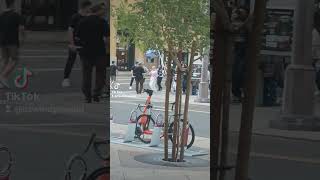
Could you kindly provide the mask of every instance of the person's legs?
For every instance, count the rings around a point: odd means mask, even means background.
[[[91,92],[92,74],[92,70],[93,66],[89,59],[85,57],[81,57],[82,67],[83,78],[82,81],[82,91],[84,94],[87,102],[91,102]]]
[[[140,94],[141,94],[144,88],[144,86],[145,78],[143,78],[140,82]]]
[[[137,78],[135,78],[136,84],[136,91],[138,95],[139,93],[139,88],[140,84],[139,81],[141,81]]]
[[[96,66],[96,79],[95,84],[94,97],[93,97],[95,102],[96,101],[98,102],[103,88],[105,84],[104,81],[105,83],[106,76],[105,78],[106,72],[106,63],[104,63],[104,59],[106,58],[99,58],[98,61],[95,66]]]
[[[134,77],[131,77],[130,86],[131,88],[134,80]]]
[[[77,56],[77,52],[70,49],[69,48],[68,58],[65,66],[64,73],[64,79],[68,79],[72,70],[73,66]]]
[[[161,91],[162,89],[161,83],[162,81],[162,77],[158,77],[157,80],[158,90]]]

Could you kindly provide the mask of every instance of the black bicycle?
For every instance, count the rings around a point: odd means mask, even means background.
[[[110,178],[110,156],[108,150],[110,148],[106,147],[110,144],[110,140],[99,140],[96,138],[96,134],[92,134],[92,135],[88,144],[83,153],[79,154],[75,154],[71,156],[66,166],[65,180],[72,180],[72,170],[75,164],[78,163],[82,168],[82,175],[76,179],[85,180],[109,180]],[[84,155],[90,150],[92,146],[97,156],[103,161],[104,165],[101,167],[97,169],[90,174],[88,176],[88,167],[86,162],[84,158]],[[101,148],[103,146],[107,149],[105,153],[102,153]]]

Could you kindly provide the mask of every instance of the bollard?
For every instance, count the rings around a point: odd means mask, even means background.
[[[154,129],[152,135],[151,139],[151,143],[148,145],[151,147],[155,147],[159,145],[160,143],[160,139],[163,126],[163,122],[162,124],[163,121],[159,120],[160,116],[161,118],[162,116],[160,113],[157,117]]]
[[[125,142],[130,142],[134,141],[135,135],[136,125],[137,113],[136,111],[132,111],[129,119],[128,126],[126,134],[124,141]]]

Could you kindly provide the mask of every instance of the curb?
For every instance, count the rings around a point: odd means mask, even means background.
[[[316,143],[320,142],[320,139],[316,139],[306,138],[300,137],[302,138],[296,137],[285,136],[279,135],[274,135],[265,133],[253,132],[252,133],[253,136],[257,136],[270,137],[283,139],[288,140],[302,141],[313,142],[318,142]],[[239,134],[239,131],[231,131],[231,133],[235,134]]]

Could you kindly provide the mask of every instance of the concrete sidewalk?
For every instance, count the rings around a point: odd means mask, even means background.
[[[111,166],[111,179],[114,180],[162,180],[210,180],[210,170],[209,166],[205,167],[176,167],[168,165],[169,166],[161,165],[151,164],[137,160],[138,158],[151,156],[158,157],[156,161],[161,161],[162,154],[155,154],[145,150],[130,147],[116,144],[112,144],[111,147],[111,153],[110,151],[112,165]],[[205,159],[201,161],[206,161]]]

